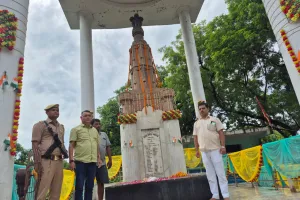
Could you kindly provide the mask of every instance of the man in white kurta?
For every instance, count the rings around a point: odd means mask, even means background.
[[[212,196],[211,200],[219,199],[218,185],[216,175],[218,178],[222,195],[225,200],[229,200],[228,183],[224,170],[224,166],[222,158],[222,154],[226,154],[225,142],[225,138],[223,130],[223,126],[220,120],[215,117],[209,116],[209,108],[206,102],[199,102],[198,104],[199,112],[201,117],[194,123],[194,128],[193,132],[196,151],[196,156],[200,158],[200,151],[201,151],[203,163],[206,169],[206,174],[208,179],[211,192],[213,196]]]

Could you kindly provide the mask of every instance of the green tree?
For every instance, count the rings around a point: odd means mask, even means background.
[[[229,130],[236,129],[243,129],[249,127],[263,127],[267,124],[257,104],[255,97],[259,99],[270,116],[272,123],[281,134],[287,136],[294,133],[299,129],[300,109],[288,74],[280,53],[278,51],[276,40],[267,17],[261,0],[227,0],[228,10],[228,14],[217,17],[208,23],[204,22],[193,26],[199,60],[199,65],[201,72],[207,101],[212,105],[212,113],[222,119]],[[164,54],[163,58],[167,63],[165,68],[167,75],[165,82],[166,86],[174,89],[176,93],[176,100],[178,108],[182,110],[184,116],[180,121],[183,134],[190,134],[193,127],[194,110],[191,95],[186,61],[181,33],[180,32],[175,41],[169,46],[161,48],[161,52]]]
[[[69,163],[65,160],[63,160],[63,168],[66,169],[70,169],[70,167]]]
[[[274,131],[274,133],[266,136],[260,139],[261,143],[263,144],[276,141],[280,140],[284,138],[278,131]]]
[[[112,145],[111,144],[112,154],[115,155],[119,155],[121,154],[120,143],[120,128],[118,124],[117,123],[117,116],[119,112],[119,107],[118,102],[116,97],[112,97],[114,98],[109,99],[107,103],[97,108],[97,112],[99,113],[101,122],[101,129],[108,134],[108,136]],[[118,90],[114,93],[120,93],[120,92],[125,89],[123,87]]]
[[[22,165],[26,165],[30,164],[28,163],[28,159],[29,151],[30,153],[31,149],[25,149],[21,144],[17,143],[16,148],[17,154],[15,160],[15,164]],[[69,163],[65,160],[63,161],[64,165],[64,169],[69,169]],[[31,162],[33,161],[29,161]],[[34,163],[30,163],[32,164]]]
[[[17,152],[15,160],[15,164],[22,165],[27,165],[28,163],[28,153],[32,150],[28,149],[25,149],[21,144],[17,143],[16,148],[16,152]]]

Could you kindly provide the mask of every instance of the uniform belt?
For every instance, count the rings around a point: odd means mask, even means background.
[[[57,160],[62,160],[63,158],[63,156],[61,155],[51,155],[50,158],[46,158],[43,154],[41,157],[45,159],[48,159],[56,161]]]

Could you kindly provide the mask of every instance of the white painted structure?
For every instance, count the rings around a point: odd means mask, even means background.
[[[94,86],[93,65],[93,61],[92,40],[91,17],[92,16],[87,13],[81,12],[79,13],[80,25],[80,53],[81,61],[80,59],[81,67],[81,110],[90,110],[94,112],[95,112],[94,93]]]
[[[296,55],[299,49],[300,51],[300,20],[296,23],[291,23],[282,11],[280,5],[280,0],[273,1],[275,0],[262,0],[268,17],[274,33],[279,45],[279,48],[286,66],[297,97],[299,104],[300,102],[300,76],[296,69],[291,57],[282,39],[280,32],[281,29],[284,29],[287,34],[288,39]]]
[[[14,106],[16,98],[16,94],[10,86],[6,86],[4,90],[0,89],[0,112],[1,110],[0,119],[0,162],[0,200],[11,200],[12,192],[12,187],[14,164],[14,157],[10,156],[10,151],[4,151],[4,146],[3,141],[8,138],[8,134],[12,132],[13,118],[14,110]],[[9,84],[10,84],[14,77],[17,77],[19,59],[24,56],[25,42],[26,38],[27,22],[29,0],[0,0],[0,10],[7,10],[15,14],[18,19],[17,33],[16,38],[16,44],[13,51],[9,51],[4,47],[0,53],[0,76],[2,76],[4,71],[8,72],[7,73],[7,77]]]
[[[180,23],[183,31],[185,50],[187,59],[193,98],[197,117],[198,115],[197,102],[200,100],[205,100],[205,98],[196,49],[194,35],[193,37],[191,23],[196,21],[199,12],[202,6],[204,0],[84,0],[59,0],[68,22],[71,29],[80,29],[81,66],[81,94],[82,98],[81,107],[82,110],[86,108],[94,110],[93,68],[91,40],[92,42],[92,35],[88,29],[114,29],[131,27],[130,17],[137,13],[144,18],[143,26],[162,25],[176,24]]]
[[[137,124],[125,124],[121,125],[121,141],[122,159],[123,181],[127,182],[131,181],[140,180],[150,177],[167,177],[178,172],[186,172],[186,167],[182,144],[177,142],[172,142],[173,138],[181,138],[180,128],[178,120],[174,120],[162,121],[162,110],[157,110],[153,111],[151,107],[147,107],[147,115],[144,110],[142,111],[137,111]],[[130,146],[130,141],[132,141],[132,146]]]
[[[80,29],[79,16],[80,11],[86,11],[92,15],[92,29],[114,29],[131,27],[131,24],[129,20],[135,13],[137,13],[144,18],[143,26],[166,25],[173,24],[179,24],[179,20],[177,10],[180,8],[188,6],[191,19],[192,22],[195,22],[202,6],[204,0],[59,0],[68,22],[71,29]]]
[[[184,40],[184,46],[187,63],[190,83],[193,98],[194,106],[197,118],[199,118],[198,103],[199,100],[205,101],[205,95],[200,72],[198,55],[197,54],[196,45],[192,28],[191,19],[189,13],[189,7],[183,7],[178,10],[178,13],[182,30],[183,42]]]

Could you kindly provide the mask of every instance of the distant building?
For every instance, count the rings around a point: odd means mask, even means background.
[[[226,148],[228,153],[233,152],[239,151],[244,149],[256,146],[261,144],[261,138],[262,138],[268,135],[270,131],[267,127],[263,127],[265,128],[252,128],[245,130],[241,130],[231,131],[225,132],[226,140]],[[184,147],[185,148],[190,148],[194,147],[194,143],[192,134],[188,136],[183,136],[182,139]]]

